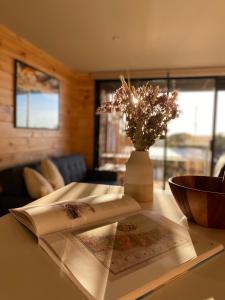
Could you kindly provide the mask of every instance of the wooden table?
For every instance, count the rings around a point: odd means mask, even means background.
[[[37,240],[32,233],[16,221],[10,214],[0,218],[0,300],[7,300],[86,300],[86,298],[70,280],[65,276],[48,256],[38,245]],[[206,299],[225,300],[225,252],[222,252],[208,261],[187,272],[187,273],[142,298],[142,299],[159,300],[201,300]],[[124,188],[117,186],[98,185],[79,183],[75,183],[67,186],[62,189],[55,192],[50,195],[36,201],[34,203],[51,203],[59,200],[80,198],[89,195],[100,195],[106,193],[121,193]],[[170,193],[158,190],[156,190],[154,196],[153,209],[175,221],[182,224],[186,225],[186,220],[179,209]],[[190,227],[208,238],[216,240],[225,244],[225,230],[208,229],[193,224],[189,224]]]

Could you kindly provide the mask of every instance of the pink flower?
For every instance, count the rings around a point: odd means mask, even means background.
[[[167,124],[170,120],[178,117],[178,106],[176,102],[178,92],[174,91],[169,95],[163,91],[157,86],[155,88],[149,83],[140,87],[136,88],[127,84],[123,77],[121,78],[122,86],[115,91],[112,101],[107,101],[97,109],[97,114],[116,112],[119,112],[125,115],[126,119],[126,133],[133,143],[136,150],[143,151],[148,149],[152,145],[153,145],[156,139],[163,136],[167,130]]]

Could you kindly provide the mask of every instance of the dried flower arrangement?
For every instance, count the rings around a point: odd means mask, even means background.
[[[172,119],[178,117],[178,106],[176,102],[178,92],[174,91],[169,96],[157,86],[155,88],[149,83],[143,86],[136,88],[127,83],[123,77],[121,77],[122,86],[116,90],[112,101],[107,101],[97,109],[97,114],[116,112],[121,113],[126,116],[126,133],[133,143],[134,146],[137,151],[144,151],[148,150],[150,146],[154,144],[156,139],[164,136],[167,130],[167,123]]]

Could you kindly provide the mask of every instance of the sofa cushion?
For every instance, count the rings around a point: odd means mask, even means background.
[[[54,163],[51,160],[47,159],[41,161],[40,166],[41,173],[47,180],[50,183],[54,190],[58,189],[64,186],[65,185],[64,180],[58,169]]]
[[[75,154],[77,155],[70,155],[64,156],[57,158],[53,158],[52,160],[56,165],[64,179],[65,184],[67,184],[73,182],[81,182],[85,178],[87,170],[85,161],[83,156],[79,154]]]
[[[22,196],[28,197],[28,193],[26,187],[23,175],[23,170],[25,165],[20,165],[10,168],[6,169],[0,172],[0,184],[2,188],[2,192],[5,194],[24,197]],[[36,170],[39,170],[39,165],[38,163],[35,163],[31,164],[27,164],[26,166],[30,167]]]
[[[117,179],[117,173],[115,172],[109,171],[91,170],[87,170],[87,173],[85,179],[84,177],[84,182],[91,183],[99,184],[116,185],[118,184]]]
[[[6,194],[2,193],[0,193],[0,217],[8,213],[8,209],[13,208],[15,208],[23,206],[31,202],[31,200],[29,196],[25,197],[25,196],[23,197],[11,195]]]
[[[31,168],[25,167],[24,170],[24,177],[27,189],[29,194],[31,198],[36,199],[37,199],[46,195],[52,192],[53,192],[53,188],[47,180],[38,172]]]

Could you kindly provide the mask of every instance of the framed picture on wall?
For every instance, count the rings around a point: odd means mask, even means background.
[[[60,81],[53,77],[48,74],[41,71],[20,61],[15,61],[15,122],[15,127],[20,128],[29,128],[50,129],[55,130],[59,128],[59,110],[60,88]]]

